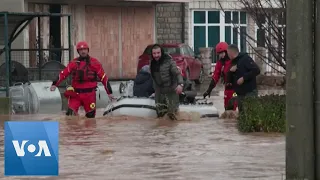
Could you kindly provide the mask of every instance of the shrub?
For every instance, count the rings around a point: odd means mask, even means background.
[[[285,95],[275,95],[270,95],[255,97],[246,97],[243,101],[243,111],[239,113],[238,128],[240,132],[285,132],[286,126],[286,116],[285,118],[286,106]]]

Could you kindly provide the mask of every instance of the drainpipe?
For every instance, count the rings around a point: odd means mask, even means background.
[[[181,39],[182,43],[185,43],[185,3],[181,3],[181,28],[182,26],[181,31]]]

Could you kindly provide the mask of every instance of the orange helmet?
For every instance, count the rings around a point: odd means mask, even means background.
[[[77,50],[82,49],[89,49],[89,47],[87,43],[88,42],[82,41],[81,41],[77,43],[76,48]]]
[[[225,42],[221,42],[217,44],[215,49],[216,51],[216,53],[220,53],[226,51],[228,47],[228,44]]]

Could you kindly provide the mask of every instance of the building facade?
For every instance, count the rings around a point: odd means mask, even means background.
[[[184,42],[190,45],[194,49],[195,53],[199,53],[199,47],[214,47],[219,42],[224,41],[230,44],[237,44],[242,52],[247,52],[254,56],[256,55],[256,48],[261,46],[265,47],[267,33],[263,30],[259,29],[253,18],[249,13],[245,11],[243,5],[237,0],[212,0],[200,1],[192,0],[188,3],[185,3],[185,6],[181,6],[181,3],[167,4],[161,4],[157,5],[157,40],[162,43],[169,42]],[[268,60],[271,56],[266,50],[265,59],[264,72],[271,72],[284,71],[284,69]],[[281,28],[283,34],[285,30],[283,23],[278,23],[278,28]],[[213,63],[215,63],[215,58],[213,58]],[[268,28],[268,25],[263,26]]]
[[[134,78],[136,74],[136,64],[139,56],[144,50],[146,46],[156,42],[156,4],[163,2],[183,2],[183,0],[160,0],[156,1],[144,0],[133,1],[129,0],[118,0],[114,1],[106,0],[93,0],[89,1],[83,0],[72,1],[68,0],[5,0],[5,6],[0,6],[0,11],[21,12],[36,12],[72,14],[71,27],[71,44],[73,57],[78,55],[75,49],[76,43],[80,41],[87,41],[90,47],[90,55],[99,59],[110,78]],[[18,61],[28,68],[32,68],[37,66],[38,61],[34,51],[16,52],[13,49],[36,49],[40,46],[43,49],[57,48],[64,49],[69,48],[68,35],[68,18],[42,17],[39,26],[37,19],[34,19],[12,44],[12,60]],[[57,60],[66,65],[69,61],[69,55],[61,51],[54,53],[44,50],[41,58],[45,61]],[[40,42],[38,36],[40,31],[41,35]]]
[[[241,50],[254,54],[254,48],[264,44],[266,33],[260,30],[248,12],[244,11],[241,3],[237,0],[220,0],[220,4],[217,0],[207,0],[203,1],[189,0],[118,0],[114,1],[106,0],[93,0],[89,1],[81,0],[3,0],[4,5],[0,7],[0,11],[23,12],[35,12],[68,13],[72,15],[72,24],[71,22],[72,38],[71,47],[73,50],[72,55],[77,57],[77,53],[74,48],[77,42],[84,40],[88,42],[90,46],[90,54],[100,60],[111,78],[134,78],[136,74],[136,66],[138,57],[144,50],[147,45],[157,42],[160,43],[166,43],[183,42],[189,44],[197,54],[200,47],[214,47],[218,42],[223,41],[230,43],[237,44]],[[45,17],[41,18],[40,27],[39,29],[36,18],[18,37],[12,44],[12,49],[37,49],[39,45],[42,49],[56,48],[60,48],[64,49],[69,47],[68,38],[68,22],[67,18],[58,19]],[[12,52],[12,60],[18,61],[28,68],[32,68],[37,66],[37,59],[34,51],[20,52]],[[57,60],[66,65],[69,61],[69,55],[62,51],[58,53],[51,53],[48,51],[43,51],[43,61]],[[266,71],[272,71],[273,67],[283,71],[282,68],[271,64],[266,66]],[[38,38],[39,30],[41,34],[40,46]]]

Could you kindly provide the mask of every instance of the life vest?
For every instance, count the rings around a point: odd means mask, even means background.
[[[222,69],[220,77],[222,85],[223,84],[225,84],[225,71],[224,73],[225,69],[224,71],[225,65],[227,60],[225,59],[220,59],[220,60],[222,63]]]
[[[73,71],[73,75],[74,79],[78,81],[80,83],[88,82],[93,82],[98,81],[97,72],[95,72],[92,68],[90,64],[90,58],[89,56],[88,60],[76,60],[77,67],[75,71]]]
[[[222,65],[222,69],[220,77],[222,84],[223,84],[227,83],[225,81],[226,71],[225,73],[226,63],[226,62],[231,60],[230,59],[228,56],[227,54],[224,58],[218,60],[221,61]],[[227,71],[229,71],[228,69]]]

